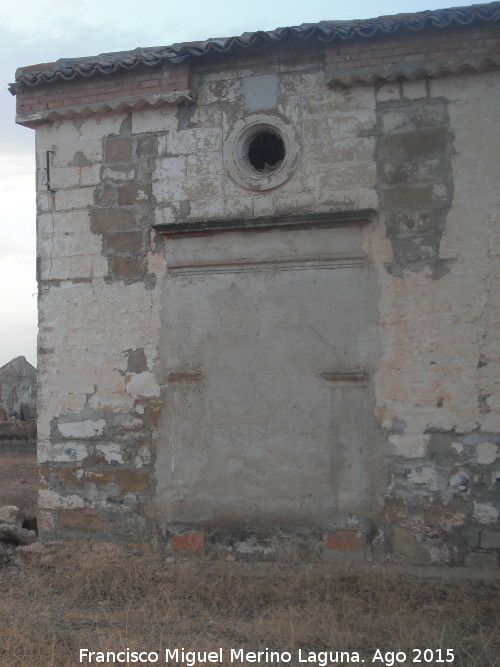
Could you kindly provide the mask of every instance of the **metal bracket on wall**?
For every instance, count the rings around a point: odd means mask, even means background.
[[[56,191],[51,188],[50,179],[50,154],[54,154],[56,152],[51,150],[47,150],[46,153],[46,159],[45,176],[44,185],[46,185],[48,192],[52,193],[56,193],[54,192]]]

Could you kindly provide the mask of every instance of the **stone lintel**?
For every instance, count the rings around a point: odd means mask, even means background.
[[[246,218],[187,221],[153,225],[153,229],[163,235],[175,235],[204,234],[212,232],[229,231],[254,231],[259,229],[263,230],[277,228],[299,228],[356,225],[363,225],[372,222],[376,216],[376,211],[372,209],[361,209],[357,210],[345,210],[317,213],[294,215],[280,215],[250,218]]]

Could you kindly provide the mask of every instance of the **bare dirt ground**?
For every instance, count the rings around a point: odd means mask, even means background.
[[[27,514],[34,514],[36,505],[37,485],[36,443],[19,440],[0,440],[0,505],[15,505],[19,507]]]

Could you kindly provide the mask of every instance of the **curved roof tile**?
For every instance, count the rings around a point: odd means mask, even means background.
[[[272,31],[260,31],[243,34],[237,37],[209,39],[205,41],[184,43],[163,47],[140,48],[130,51],[109,53],[87,58],[62,59],[52,63],[17,69],[15,82],[8,87],[14,95],[18,85],[35,86],[60,81],[67,81],[81,77],[88,78],[98,73],[107,74],[134,69],[141,64],[154,67],[165,61],[177,64],[188,58],[200,57],[213,53],[228,53],[236,50],[249,48],[260,43],[282,42],[292,39],[315,39],[326,42],[337,40],[368,39],[380,34],[391,34],[401,30],[418,32],[430,27],[442,29],[454,26],[465,26],[474,23],[490,23],[500,21],[500,0],[484,4],[408,14],[401,14],[364,20],[338,21],[324,21],[292,27],[278,28]]]

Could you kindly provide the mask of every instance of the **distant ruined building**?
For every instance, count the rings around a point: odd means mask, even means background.
[[[39,310],[38,456],[41,474],[39,526],[42,541],[73,539],[158,544],[174,549],[218,549],[238,555],[271,554],[285,537],[331,558],[497,568],[500,551],[500,189],[500,2],[355,21],[330,21],[218,39],[71,59],[20,68],[10,89],[17,96],[17,123],[36,129]]]
[[[24,356],[20,356],[15,358],[0,368],[0,407],[4,410],[7,417],[15,416],[24,421],[30,421],[36,417],[36,400],[37,370],[26,360]]]

